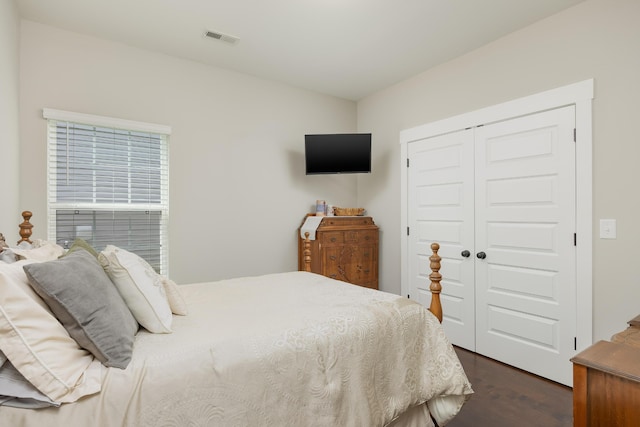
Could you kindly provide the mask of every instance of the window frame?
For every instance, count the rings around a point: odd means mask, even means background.
[[[43,111],[43,118],[47,120],[47,236],[48,240],[56,240],[56,211],[95,211],[110,212],[157,211],[161,212],[160,228],[160,255],[159,274],[168,275],[169,233],[169,140],[171,133],[171,126],[122,119],[46,108]],[[52,124],[63,122],[124,131],[141,132],[159,135],[163,144],[161,158],[163,170],[161,177],[160,203],[131,203],[132,190],[128,188],[129,203],[119,203],[77,202],[57,201],[57,180],[52,169],[58,157],[54,149],[56,143],[50,130]]]

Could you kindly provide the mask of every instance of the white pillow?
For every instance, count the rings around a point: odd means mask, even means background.
[[[151,333],[171,333],[172,317],[172,312],[167,299],[162,281],[162,277],[154,271],[152,267],[143,259],[135,254],[112,245],[108,245],[97,257],[112,281],[115,285],[132,313],[138,322]]]
[[[173,314],[182,315],[187,315],[188,311],[187,306],[184,300],[177,284],[173,281],[167,277],[161,276],[161,281],[163,285],[171,310]]]
[[[33,261],[22,260],[11,264],[0,263],[0,349],[22,375],[41,392],[56,402],[74,402],[83,396],[99,392],[101,388],[101,364],[87,351],[79,347],[30,286],[26,275],[23,270],[23,266]]]
[[[53,242],[39,240],[35,240],[33,244],[26,248],[19,246],[11,249],[18,257],[18,259],[27,259],[39,261],[50,261],[55,260],[65,253],[64,248]]]

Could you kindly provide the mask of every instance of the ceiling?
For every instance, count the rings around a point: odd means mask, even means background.
[[[584,0],[263,0],[17,0],[21,16],[26,19],[166,54],[236,71],[351,100],[358,100],[377,91],[472,50]],[[240,39],[233,44],[203,36],[207,29]]]

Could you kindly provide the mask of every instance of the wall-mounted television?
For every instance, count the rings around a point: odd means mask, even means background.
[[[324,174],[371,173],[371,133],[352,133],[350,134],[305,134],[305,162],[307,175]]]

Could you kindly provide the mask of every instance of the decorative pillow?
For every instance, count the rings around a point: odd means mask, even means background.
[[[39,261],[49,261],[54,260],[63,255],[65,251],[64,248],[52,242],[37,240],[29,248],[19,246],[11,249],[18,257],[18,259],[27,259]]]
[[[36,388],[54,402],[73,402],[83,396],[97,393],[101,387],[101,366],[90,353],[79,347],[49,310],[39,296],[34,293],[23,270],[24,266],[33,265],[33,262],[23,260],[12,264],[0,264],[0,349],[17,370]]]
[[[98,252],[87,242],[80,238],[74,239],[74,241],[68,251],[61,256],[63,257],[80,249],[84,249],[92,255],[97,259],[98,257]]]
[[[138,329],[138,325],[128,308],[96,259],[84,249],[79,249],[59,260],[25,265],[24,269],[33,288],[47,304],[71,336],[82,347],[90,351],[101,362],[106,366],[124,369],[129,364],[133,349],[134,338]]]
[[[172,312],[173,314],[182,315],[187,315],[188,313],[187,306],[182,296],[178,286],[175,282],[168,278],[160,275],[162,285],[163,285],[166,296]]]
[[[47,305],[33,289],[30,285],[24,269],[25,266],[36,263],[40,261],[28,260],[19,260],[11,266],[0,266],[0,271],[5,275],[7,280],[9,280],[21,289],[22,292],[34,303],[38,305],[55,319],[55,316]]]
[[[171,333],[172,313],[160,277],[145,260],[135,254],[112,245],[108,245],[99,255],[99,260],[107,273],[120,292],[127,305],[138,322],[151,333]]]

